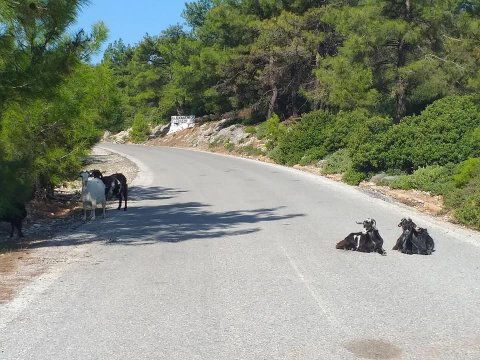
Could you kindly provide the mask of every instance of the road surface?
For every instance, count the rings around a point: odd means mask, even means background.
[[[131,191],[132,202],[127,212],[115,210],[112,203],[106,217],[84,224],[72,237],[92,239],[89,245],[76,249],[78,260],[62,265],[41,277],[9,304],[0,305],[0,359],[71,359],[226,359],[480,359],[480,236],[420,214],[411,209],[373,198],[351,187],[288,168],[214,154],[177,149],[105,144],[139,162],[141,173]],[[406,255],[390,251],[400,233],[397,223],[404,216],[412,216],[419,226],[427,227],[436,241],[437,251],[431,256]],[[336,250],[335,242],[361,227],[354,222],[367,217],[375,218],[389,254],[385,256]]]

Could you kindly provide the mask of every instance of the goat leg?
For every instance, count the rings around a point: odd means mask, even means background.
[[[96,205],[96,200],[93,200],[92,198],[91,207],[91,220],[95,220],[95,215],[96,207],[97,203]]]
[[[86,221],[87,217],[86,212],[87,211],[86,208],[86,202],[83,202],[83,208],[84,212],[83,221]]]
[[[127,203],[128,189],[128,185],[125,183],[122,190],[123,192],[123,196],[125,204],[124,207],[124,211],[128,210],[127,209]]]

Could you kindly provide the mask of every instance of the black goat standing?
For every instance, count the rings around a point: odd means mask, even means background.
[[[376,227],[376,220],[368,218],[362,222],[357,222],[357,224],[362,224],[364,229],[360,232],[351,233],[346,237],[335,245],[337,249],[352,250],[362,252],[377,252],[385,257],[386,252],[383,248],[383,239],[379,233],[378,229]]]
[[[397,250],[407,254],[412,254],[431,255],[434,250],[435,252],[434,246],[435,247],[434,241],[428,233],[427,229],[418,227],[410,218],[403,218],[398,225],[398,227],[402,227],[403,231],[392,250]]]
[[[27,214],[25,206],[23,203],[15,203],[11,211],[3,215],[0,215],[0,221],[10,222],[11,228],[10,237],[13,237],[14,231],[17,228],[17,233],[19,238],[23,237],[22,228],[22,223]]]
[[[103,176],[100,170],[93,169],[90,173],[94,178],[98,178],[102,180],[105,185],[105,193],[107,200],[115,197],[119,199],[119,204],[117,209],[120,210],[122,205],[122,198],[125,202],[124,209],[126,212],[127,208],[128,186],[126,177],[121,173],[117,173],[107,176]]]

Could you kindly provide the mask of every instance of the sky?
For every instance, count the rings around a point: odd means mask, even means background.
[[[109,37],[103,46],[100,54],[92,58],[92,62],[96,63],[100,62],[103,56],[103,52],[110,43],[121,38],[125,43],[133,45],[139,42],[147,32],[150,35],[157,35],[171,25],[185,22],[181,16],[186,0],[90,0],[90,4],[83,7],[78,15],[77,22],[71,29],[76,29],[83,28],[88,33],[94,23],[102,21],[106,24],[109,30]]]

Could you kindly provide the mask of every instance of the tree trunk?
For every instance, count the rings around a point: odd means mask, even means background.
[[[405,115],[406,113],[406,85],[404,81],[400,79],[397,82],[396,86],[395,95],[395,114],[394,121],[396,124],[400,123],[400,122]]]
[[[397,77],[395,87],[395,111],[394,122],[398,124],[405,115],[407,102],[406,96],[408,81],[404,79],[400,76],[399,71],[405,65],[406,61],[407,49],[406,50],[404,39],[400,39],[397,51]]]
[[[278,89],[274,84],[272,90],[272,95],[269,104],[267,116],[267,119],[270,119],[274,111],[278,95]]]
[[[278,90],[274,77],[274,57],[270,55],[269,64],[269,79],[270,87],[272,92],[272,96],[271,96],[268,108],[267,119],[270,119],[274,111],[276,104],[278,96]]]
[[[298,115],[298,109],[296,105],[296,90],[294,89],[292,89],[291,98],[292,115],[293,117],[297,117]]]

